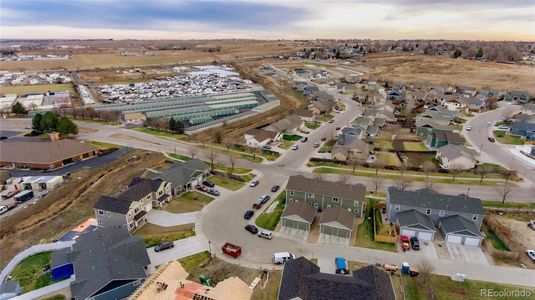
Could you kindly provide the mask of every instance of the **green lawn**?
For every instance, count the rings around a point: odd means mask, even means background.
[[[11,274],[13,280],[17,280],[19,283],[24,293],[47,286],[53,283],[50,273],[42,273],[42,269],[46,266],[50,264],[51,260],[51,252],[41,252],[33,255],[25,259],[17,265]]]
[[[280,155],[280,153],[275,151],[261,150],[260,155],[265,158],[269,161],[273,161],[277,159]]]
[[[484,226],[483,229],[487,237],[487,240],[490,241],[494,248],[498,250],[509,251],[511,250],[503,243],[503,242],[488,226]]]
[[[375,147],[380,149],[389,150],[393,149],[393,145],[391,140],[373,140],[374,145]]]
[[[58,295],[54,295],[43,299],[41,300],[65,300],[66,298],[65,296],[61,294],[56,294]]]
[[[357,229],[357,233],[356,246],[368,248],[388,251],[397,252],[396,244],[389,243],[375,242],[374,239],[373,227],[372,220],[368,219],[368,217],[372,217],[372,208],[369,204],[366,209],[366,213],[364,222],[359,225]]]
[[[409,151],[426,151],[428,150],[426,146],[421,142],[403,142],[403,144],[404,150]]]
[[[283,136],[283,140],[288,141],[298,141],[302,139],[302,136],[295,134],[290,135],[284,134]]]
[[[185,232],[178,232],[162,233],[147,235],[141,235],[142,240],[143,239],[145,247],[148,248],[155,246],[160,243],[165,242],[170,242],[190,237],[195,236],[195,232],[191,231],[187,231]]]
[[[290,149],[290,147],[295,143],[291,141],[281,141],[279,145],[279,148],[285,149],[287,149],[285,150]]]
[[[118,126],[122,124],[121,121],[106,121],[97,119],[83,118],[78,116],[76,119],[72,117],[67,117],[70,119],[74,121],[81,121],[91,123],[96,123],[106,125],[114,126]]]
[[[382,161],[385,165],[390,166],[398,166],[399,162],[394,153],[386,152],[376,152],[376,154],[377,160]]]
[[[333,116],[331,115],[318,115],[316,118],[318,121],[327,122],[333,118]]]
[[[187,135],[183,134],[178,134],[165,131],[162,131],[145,127],[140,127],[142,128],[134,128],[133,130],[157,136],[175,139],[179,140],[183,139],[187,137]]]
[[[193,255],[182,258],[178,260],[181,264],[184,269],[188,272],[202,264],[206,263],[211,257],[210,253],[208,251],[204,251]]]
[[[225,188],[233,191],[237,190],[241,188],[245,185],[245,183],[223,177],[222,175],[215,175],[209,178],[209,180],[215,184],[215,185],[224,187]]]
[[[168,153],[168,156],[174,159],[176,159],[182,161],[187,161],[192,160],[192,158],[188,156],[180,154],[170,153]]]
[[[524,141],[521,137],[507,134],[506,135],[506,131],[498,130],[492,131],[494,136],[498,142],[506,144],[519,145],[523,145]]]
[[[190,191],[178,196],[173,197],[169,205],[164,210],[174,213],[181,213],[197,211],[201,210],[204,206],[213,200],[214,198],[198,192],[196,191]]]
[[[403,279],[406,295],[406,299],[415,300],[420,300],[430,299],[429,294],[431,289],[434,295],[433,299],[488,299],[493,298],[482,295],[482,290],[492,289],[497,292],[507,290],[507,291],[524,290],[527,288],[504,285],[501,285],[496,283],[472,280],[466,280],[463,282],[452,281],[450,277],[438,275],[431,275],[431,281],[427,283],[426,287],[422,287],[419,283],[418,277],[414,277],[404,276]],[[495,297],[497,298],[506,300],[521,299],[535,299],[535,290],[531,290],[531,295],[527,297]]]
[[[305,126],[309,129],[314,130],[320,127],[320,125],[315,123],[309,122],[305,122]]]
[[[89,141],[89,143],[101,149],[102,150],[106,150],[117,149],[121,147],[122,146],[110,143],[103,142],[97,141]]]
[[[257,218],[255,222],[257,226],[273,231],[276,227],[280,219],[280,217],[284,209],[285,205],[286,195],[285,191],[282,191],[274,201],[277,201],[278,203],[274,211],[270,213],[262,212]],[[270,206],[273,202],[266,205],[266,210]]]
[[[506,202],[502,204],[502,202],[501,201],[487,200],[482,200],[482,205],[485,207],[509,208],[530,208],[535,209],[535,203],[531,203],[511,202]]]

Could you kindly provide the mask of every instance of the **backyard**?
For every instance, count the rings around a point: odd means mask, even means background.
[[[498,130],[496,130],[492,132],[497,141],[504,144],[519,145],[524,145],[524,141],[521,137],[513,135],[507,134],[506,131]]]
[[[50,264],[52,252],[42,252],[33,255],[25,259],[17,265],[11,274],[12,280],[18,281],[24,293],[47,286],[53,283],[51,277],[50,273],[43,273],[43,269]]]
[[[373,221],[372,217],[373,213],[373,202],[369,201],[366,210],[366,214],[363,222],[358,226],[357,231],[357,235],[356,246],[368,248],[388,251],[397,252],[397,248],[396,244],[391,243],[375,242],[374,238],[373,225]]]
[[[491,241],[490,242],[495,249],[505,251],[511,251],[496,234],[487,226],[483,226],[483,231],[485,232],[487,239],[487,241]]]
[[[286,193],[285,191],[282,191],[274,201],[276,201],[277,205],[273,211],[269,213],[265,211],[260,214],[255,221],[256,225],[265,229],[273,231],[276,227],[280,219],[280,217],[285,207]],[[272,201],[269,205],[271,205]]]
[[[164,209],[167,211],[173,213],[181,213],[192,212],[201,210],[204,206],[213,200],[213,198],[204,194],[202,194],[196,191],[190,191],[181,195],[173,197],[169,205]]]
[[[147,223],[140,229],[135,232],[135,234],[140,236],[143,239],[145,247],[148,248],[152,247],[162,242],[168,242],[186,238],[190,237],[195,235],[194,228],[194,224],[188,224],[175,226],[165,227]]]

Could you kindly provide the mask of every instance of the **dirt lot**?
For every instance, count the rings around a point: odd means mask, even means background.
[[[164,157],[159,154],[138,150],[134,150],[126,154],[120,159],[104,167],[97,169],[84,169],[71,175],[70,179],[58,189],[52,191],[37,204],[24,209],[2,220],[0,225],[1,231],[0,248],[2,252],[0,259],[0,264],[4,265],[18,252],[36,243],[49,242],[57,238],[64,232],[95,214],[92,207],[101,195],[113,195],[118,193],[121,187],[125,187],[133,177],[144,171],[145,168],[156,167],[164,163]],[[126,163],[126,158],[136,155],[140,159]]]
[[[510,229],[511,232],[515,232],[513,238],[516,240],[527,249],[535,249],[535,231],[534,231],[526,226],[527,222],[507,217],[502,217],[496,216],[500,221],[503,225]]]

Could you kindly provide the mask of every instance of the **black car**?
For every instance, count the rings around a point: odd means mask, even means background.
[[[258,228],[256,226],[249,224],[250,225],[246,225],[245,228],[248,231],[252,234],[254,234],[258,233]]]
[[[164,243],[160,243],[155,246],[154,249],[155,252],[158,252],[169,249],[174,248],[174,243],[172,242],[162,242]]]
[[[491,142],[495,142],[495,138],[491,137],[488,137],[488,141]]]
[[[280,188],[280,186],[278,185],[274,185],[273,187],[272,185],[271,192],[277,192]]]
[[[341,127],[337,127],[334,129],[339,130],[341,129]]]
[[[413,250],[419,250],[420,248],[420,246],[418,238],[415,236],[414,236],[410,238],[410,242]]]
[[[254,211],[252,210],[247,210],[244,215],[244,219],[247,219],[248,220],[252,218],[254,214]]]
[[[212,188],[216,185],[215,184],[207,180],[206,180],[202,182],[203,184],[204,185],[208,187]]]

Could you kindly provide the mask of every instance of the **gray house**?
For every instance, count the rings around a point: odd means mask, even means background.
[[[18,281],[8,280],[1,284],[0,285],[0,300],[5,300],[13,298],[18,296],[22,294],[22,290]]]
[[[141,238],[134,236],[123,230],[110,228],[101,228],[83,235],[73,246],[69,256],[72,258],[76,280],[70,284],[72,298],[76,300],[89,299],[101,300],[127,298],[141,285],[146,278],[148,273],[147,269],[150,264],[150,260]]]
[[[414,191],[405,191],[391,186],[387,191],[386,208],[389,221],[398,225],[400,229],[400,234],[408,236],[416,236],[420,239],[425,240],[432,240],[436,231],[435,227],[439,227],[446,242],[462,244],[475,246],[479,246],[483,238],[480,231],[484,216],[484,210],[480,199],[470,197],[466,195],[459,195],[457,196],[442,194],[429,189],[425,189]]]
[[[183,192],[193,188],[198,184],[201,184],[204,178],[206,178],[209,174],[210,168],[207,164],[200,160],[196,159],[193,159],[186,162],[173,164],[167,171],[155,177],[170,183],[172,187],[172,194],[177,195]]]
[[[316,208],[320,211],[332,207],[342,207],[357,217],[362,217],[366,191],[366,187],[361,184],[349,184],[338,182],[332,182],[308,178],[301,176],[291,176],[286,187],[286,196],[287,202],[292,202],[303,201],[308,203]]]
[[[139,228],[146,223],[147,217],[147,213],[154,207],[160,208],[170,201],[171,197],[171,184],[161,179],[150,179],[134,178],[127,189],[116,197],[103,196],[95,203],[94,208],[98,226],[108,228],[121,228],[132,232]]]
[[[324,210],[321,217],[320,222],[320,233],[322,234],[340,237],[349,239],[352,233],[355,221],[354,216],[350,212],[343,208],[339,207],[332,207]]]
[[[303,201],[303,202],[295,201],[297,202],[287,203],[281,217],[281,223],[283,231],[291,231],[295,230],[304,231],[310,231],[311,226],[314,220],[318,208],[316,208]]]

